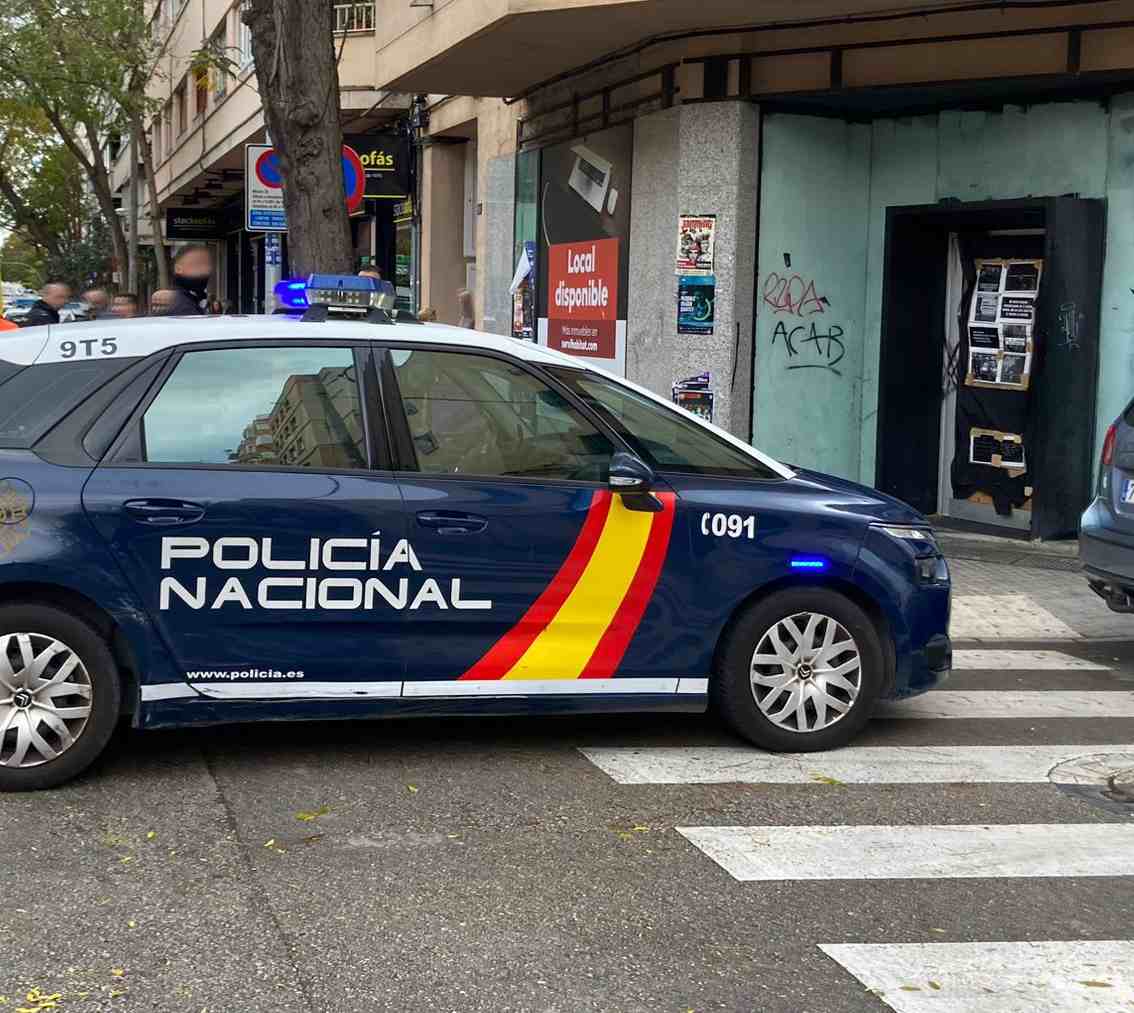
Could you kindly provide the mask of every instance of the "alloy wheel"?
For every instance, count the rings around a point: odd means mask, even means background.
[[[0,635],[0,767],[17,768],[35,767],[57,758],[75,744],[86,726],[91,713],[92,686],[90,676],[78,655],[64,643],[48,635],[29,632]]]
[[[754,699],[761,712],[775,725],[788,731],[803,733],[820,731],[838,722],[851,710],[860,693],[862,681],[860,652],[854,638],[837,620],[819,613],[802,612],[781,619],[762,636],[752,657],[750,669],[750,683]]]

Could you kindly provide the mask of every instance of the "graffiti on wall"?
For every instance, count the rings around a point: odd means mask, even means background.
[[[828,314],[831,307],[830,300],[819,292],[815,280],[800,273],[791,271],[791,256],[784,253],[785,272],[771,271],[764,280],[761,292],[762,303],[770,308],[776,319],[771,342],[773,348],[782,341],[787,353],[786,369],[825,369],[841,377],[838,365],[845,358],[844,329],[839,324],[807,318]]]

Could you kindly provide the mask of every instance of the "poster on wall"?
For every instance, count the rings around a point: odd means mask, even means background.
[[[1026,465],[1022,435],[975,427],[970,430],[970,448],[969,459],[971,464],[982,464],[1021,473],[1026,471]]]
[[[706,276],[681,276],[678,280],[677,332],[681,334],[712,335],[714,328],[715,275]]]
[[[674,403],[695,415],[709,422],[713,421],[714,394],[711,388],[711,373],[707,371],[676,382],[672,386],[672,399]]]
[[[678,223],[677,244],[675,262],[675,273],[679,275],[712,275],[714,271],[714,251],[716,224],[716,215],[680,215]]]
[[[1031,379],[1036,310],[1043,267],[1043,260],[977,259],[975,281],[968,319],[969,355],[965,382],[966,386],[1019,390],[1027,390]]]
[[[625,356],[633,135],[633,124],[624,124],[542,149],[540,160],[540,231],[533,275],[538,342],[625,376]]]

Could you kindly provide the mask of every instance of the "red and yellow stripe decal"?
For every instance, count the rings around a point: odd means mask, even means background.
[[[620,497],[604,490],[596,491],[581,531],[554,579],[518,623],[460,678],[466,680],[529,680],[607,678],[613,677],[650,601],[666,557],[675,514],[675,494],[654,492],[663,509],[654,513],[626,509]]]

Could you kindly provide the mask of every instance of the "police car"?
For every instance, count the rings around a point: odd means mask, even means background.
[[[343,319],[329,290],[302,316],[116,320],[29,329],[0,344],[0,790],[36,789],[64,783],[96,759],[124,715],[139,729],[256,720],[652,710],[702,712],[712,701],[741,735],[762,748],[798,752],[839,746],[862,728],[879,699],[912,695],[933,687],[950,669],[948,572],[926,522],[907,506],[865,487],[779,463],[648,391],[536,344],[438,325],[397,322],[340,280],[342,307],[366,318]]]

